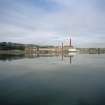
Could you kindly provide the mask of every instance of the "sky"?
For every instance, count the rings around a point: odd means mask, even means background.
[[[0,42],[12,42],[30,44],[30,43],[34,44],[47,45],[47,44],[52,45],[60,45],[62,41],[65,45],[69,43],[70,36],[72,40],[72,44],[76,47],[104,47],[105,49],[105,0],[0,0]]]

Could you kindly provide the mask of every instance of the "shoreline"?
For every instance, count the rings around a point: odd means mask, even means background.
[[[0,50],[0,54],[4,54],[15,55],[21,55],[25,54],[25,51],[19,50]]]

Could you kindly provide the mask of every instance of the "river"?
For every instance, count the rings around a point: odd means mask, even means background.
[[[103,54],[77,54],[75,55],[70,55],[62,57],[63,56],[48,56],[28,57],[21,56],[19,57],[12,57],[6,56],[0,57],[0,105],[105,105],[105,55]]]

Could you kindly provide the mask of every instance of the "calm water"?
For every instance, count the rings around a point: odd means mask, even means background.
[[[25,57],[23,56],[19,57],[13,56],[15,57],[1,56],[0,57],[0,105],[105,105],[105,55],[103,54],[97,55],[99,54],[94,54],[90,55],[86,54],[81,54],[79,55],[64,57],[57,56],[53,57]]]

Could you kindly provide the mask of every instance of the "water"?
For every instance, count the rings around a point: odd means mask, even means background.
[[[43,57],[26,57],[22,56],[18,57],[14,56],[8,56],[2,55],[0,58],[0,105],[105,105],[105,55],[103,54],[97,55],[99,54],[91,54],[93,55],[85,54],[78,54],[74,56],[61,57],[59,56],[47,57],[41,56]]]

